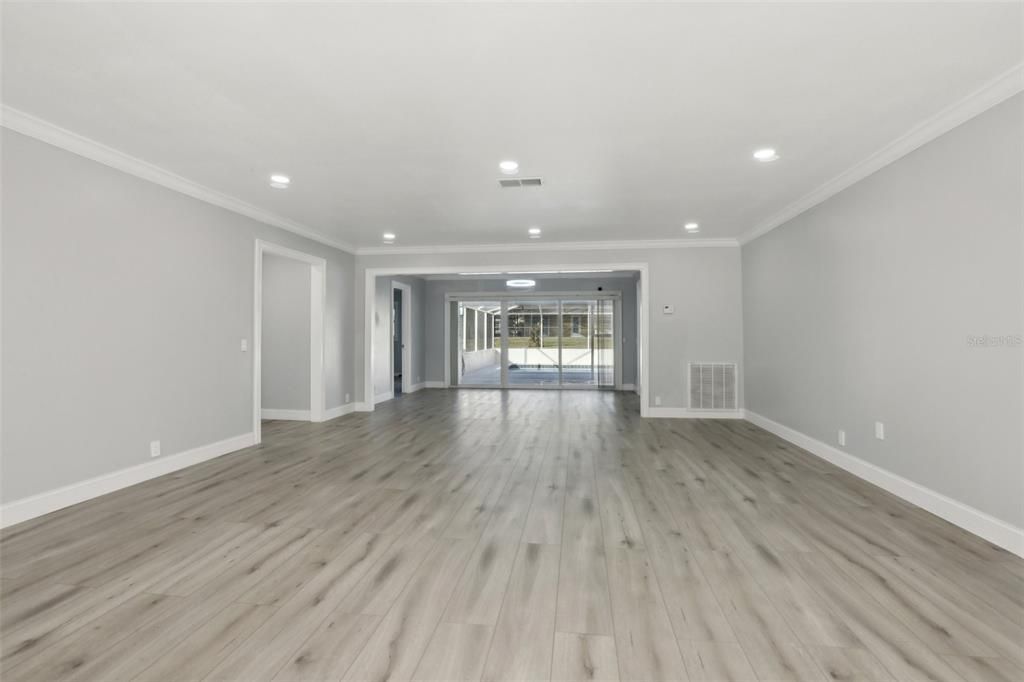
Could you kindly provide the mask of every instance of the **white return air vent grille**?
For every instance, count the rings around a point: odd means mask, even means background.
[[[514,188],[537,187],[542,186],[542,179],[538,177],[534,177],[530,178],[507,178],[498,180],[499,184],[502,188]]]
[[[736,363],[689,363],[690,409],[699,410],[737,410],[737,376]]]

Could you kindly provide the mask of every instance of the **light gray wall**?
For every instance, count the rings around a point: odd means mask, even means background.
[[[355,347],[357,366],[363,367],[363,342],[365,269],[370,268],[409,268],[450,267],[459,271],[484,267],[499,269],[560,269],[551,267],[565,265],[583,268],[606,263],[648,263],[650,275],[649,307],[650,327],[650,393],[652,404],[655,396],[661,396],[663,407],[687,408],[686,367],[688,362],[713,361],[736,361],[742,376],[742,333],[740,249],[735,247],[688,248],[556,251],[552,250],[459,254],[397,254],[360,256],[356,265],[356,322],[359,327]],[[674,315],[661,315],[663,304],[675,305]],[[364,395],[362,373],[356,378],[358,395]],[[743,386],[740,382],[740,402],[742,406]]]
[[[425,374],[424,317],[425,281],[417,277],[403,276],[399,277],[376,277],[376,306],[374,318],[375,328],[375,356],[381,360],[374,366],[374,396],[382,396],[392,391],[391,366],[390,362],[392,350],[390,326],[392,300],[392,281],[411,286],[411,298],[402,302],[410,308],[411,321],[410,329],[405,330],[405,342],[411,346],[411,366],[409,372],[409,379],[411,384],[423,383]]]
[[[327,408],[340,406],[346,393],[353,394],[352,256],[191,198],[5,129],[2,134],[3,305],[2,498],[7,502],[149,461],[148,442],[160,439],[165,456],[252,431],[252,353],[239,351],[241,339],[252,340],[254,240],[261,238],[327,259],[325,342]]]
[[[995,347],[971,346],[969,336],[1022,335],[1024,328],[1024,216],[1022,212],[1024,98],[1019,95],[955,129],[743,248],[743,278],[747,408],[827,443],[836,444],[838,428],[847,430],[847,452],[1015,525],[1024,527],[1024,434],[1024,350],[1019,343]],[[873,438],[873,422],[885,422],[886,440]]]
[[[596,292],[598,287],[603,287],[604,292],[620,292],[622,296],[622,384],[636,384],[637,350],[636,277],[613,277],[586,279],[548,278],[533,275],[536,285],[530,292]],[[445,295],[449,293],[486,292],[509,293],[504,279],[471,279],[461,278],[450,280],[426,280],[426,381],[444,381],[444,351],[445,347],[444,312]]]
[[[264,409],[310,410],[310,294],[311,266],[307,263],[271,254],[264,254],[263,275],[261,402]]]

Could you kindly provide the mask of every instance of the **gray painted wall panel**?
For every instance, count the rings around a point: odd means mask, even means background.
[[[252,340],[254,241],[259,238],[327,258],[325,350],[327,408],[342,405],[344,393],[353,394],[352,309],[353,256],[210,205],[13,132],[2,129],[3,213],[3,368],[2,499],[7,502],[149,461],[148,442],[160,439],[165,456],[252,431],[252,353],[239,351],[241,338]]]
[[[263,280],[261,400],[263,409],[310,410],[310,292],[311,266],[307,263],[271,254],[265,254],[263,264]]]
[[[838,428],[847,430],[848,453],[1018,526],[1024,526],[1024,350],[1021,346],[981,347],[969,345],[968,336],[1024,334],[1024,218],[1022,214],[1024,97],[1019,95],[937,139],[777,229],[742,247],[747,408],[829,444],[836,444]],[[875,440],[872,427],[876,420],[886,424],[886,440]]]

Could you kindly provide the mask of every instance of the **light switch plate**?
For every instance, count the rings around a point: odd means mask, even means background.
[[[884,423],[880,422],[875,422],[875,435],[876,439],[883,440],[885,439],[885,434]]]
[[[670,315],[674,313],[674,306],[672,305],[663,305],[663,314],[668,315]]]

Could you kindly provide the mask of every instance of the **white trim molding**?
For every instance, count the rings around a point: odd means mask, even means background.
[[[883,489],[894,495],[1019,556],[1024,557],[1024,530],[935,491],[761,415],[747,410],[746,420],[858,477]]]
[[[431,389],[443,389],[447,387],[444,381],[434,381],[432,380],[423,382],[424,388]]]
[[[701,248],[734,248],[740,245],[739,240],[732,238],[708,238],[686,239],[596,241],[478,244],[406,246],[385,246],[363,247],[355,249],[356,255],[412,255],[514,252],[535,252],[609,250],[618,251],[634,249]],[[579,269],[579,266],[572,267],[568,266],[564,269]]]
[[[388,392],[375,395],[374,400],[374,405],[394,399],[394,395],[393,391],[388,391]]]
[[[307,410],[275,409],[273,408],[263,408],[261,411],[261,418],[265,420],[284,420],[307,421],[311,421],[311,412]]]
[[[769,232],[913,151],[965,122],[1024,90],[1024,62],[1009,69],[970,94],[934,115],[922,121],[898,138],[761,223],[739,237],[739,243],[744,244]]]
[[[7,527],[103,495],[254,445],[253,433],[247,433],[157,459],[15,501],[0,505],[0,527]]]
[[[14,131],[180,193],[263,223],[349,253],[355,253],[355,248],[348,243],[326,236],[307,226],[283,217],[173,173],[164,169],[17,109],[3,105],[0,125]]]
[[[416,383],[410,385],[408,389],[405,393],[413,393],[423,389],[427,388],[426,383],[428,382],[422,382]]]
[[[744,411],[740,409],[736,410],[708,410],[668,407],[651,407],[647,416],[651,418],[674,418],[697,419],[744,419]]]
[[[357,403],[349,403],[325,410],[324,417],[324,421],[335,419],[346,415],[356,411],[357,409]]]

